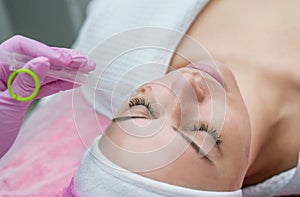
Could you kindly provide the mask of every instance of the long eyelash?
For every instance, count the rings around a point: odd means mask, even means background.
[[[200,125],[194,124],[192,130],[193,131],[204,131],[208,133],[212,136],[215,141],[217,146],[218,146],[222,143],[222,139],[221,141],[220,137],[215,129],[211,128],[209,128],[208,124],[205,124],[201,123]]]
[[[130,108],[134,106],[142,105],[146,107],[150,113],[153,118],[156,118],[156,115],[152,107],[151,108],[151,104],[150,101],[145,99],[146,98],[140,97],[136,98],[132,98],[128,103],[128,104]]]

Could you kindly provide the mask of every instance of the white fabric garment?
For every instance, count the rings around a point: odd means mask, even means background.
[[[230,192],[217,192],[196,190],[172,185],[146,178],[137,174],[128,171],[110,162],[101,152],[97,146],[101,136],[98,136],[94,141],[90,149],[85,152],[77,172],[74,178],[74,191],[76,196],[89,197],[115,197],[113,196],[132,197],[164,197],[162,196],[177,197],[181,196],[188,197],[241,197],[242,195],[241,190]]]
[[[116,0],[112,1],[102,0],[93,0],[89,6],[88,13],[88,17],[82,28],[74,47],[84,54],[89,54],[90,58],[96,61],[97,65],[96,77],[97,77],[98,87],[104,88],[111,92],[102,91],[98,91],[88,88],[83,88],[85,97],[91,105],[95,108],[97,112],[109,118],[113,118],[113,115],[120,106],[134,91],[138,87],[146,82],[157,78],[165,74],[174,51],[185,33],[197,15],[206,4],[208,0],[162,0],[125,0]],[[130,32],[122,33],[126,30]]]

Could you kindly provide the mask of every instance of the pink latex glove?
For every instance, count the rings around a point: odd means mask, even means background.
[[[38,95],[34,98],[36,99],[51,95],[61,91],[70,89],[74,87],[74,84],[48,77],[46,75],[50,67],[58,68],[59,67],[67,67],[85,72],[89,72],[95,69],[95,63],[91,62],[74,50],[61,48],[50,47],[37,41],[21,36],[14,36],[0,45],[0,50],[3,50],[22,54],[33,57],[23,68],[33,71],[37,76],[40,83],[40,89]],[[12,72],[9,69],[7,65],[0,64],[0,158],[9,150],[16,138],[24,119],[25,112],[33,100],[26,102],[20,102],[12,99],[7,89],[7,80]],[[29,75],[22,73],[15,77],[12,83],[12,89],[14,93],[20,97],[26,97],[32,94],[35,87],[34,80]]]

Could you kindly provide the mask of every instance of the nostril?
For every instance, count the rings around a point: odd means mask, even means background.
[[[139,88],[138,88],[136,92],[139,93],[144,93],[148,91],[149,93],[152,89],[153,88],[149,85],[145,85],[143,86]]]
[[[146,89],[144,88],[140,88],[136,91],[139,93],[145,93],[146,91]]]

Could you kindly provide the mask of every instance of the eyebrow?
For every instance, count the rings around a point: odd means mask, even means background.
[[[190,143],[193,149],[200,155],[212,164],[214,164],[214,163],[200,146],[189,137],[186,135],[181,131],[172,126],[173,131],[179,133],[181,137],[189,143]],[[118,122],[127,120],[132,119],[149,119],[148,117],[142,116],[119,116],[121,117],[116,117],[112,119],[112,122]]]
[[[116,117],[112,119],[112,122],[116,122],[123,121],[131,119],[148,119],[148,117],[140,116],[123,116],[119,117]]]
[[[181,131],[172,126],[172,128],[174,131],[179,133],[187,142],[191,144],[191,145],[197,153],[198,154],[200,155],[207,160],[212,164],[214,164],[214,163],[205,152],[200,146],[201,145],[199,145],[189,137]]]

